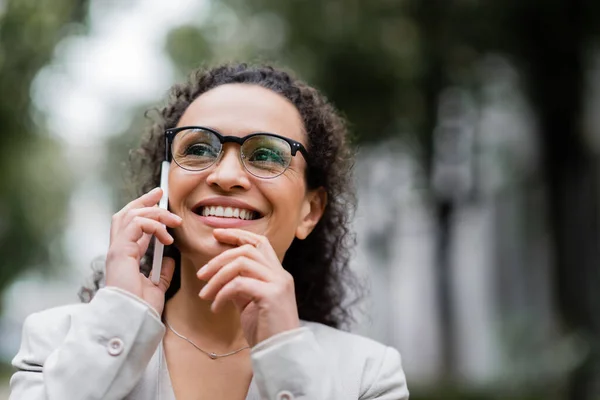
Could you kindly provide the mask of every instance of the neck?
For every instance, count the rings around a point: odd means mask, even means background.
[[[201,299],[198,295],[205,283],[196,277],[196,272],[205,263],[195,263],[191,260],[182,256],[181,261],[181,285],[179,291],[165,304],[165,317],[173,328],[196,343],[201,347],[206,346],[208,351],[225,352],[235,348],[245,346],[246,342],[241,328],[239,311],[231,303],[215,314],[210,310],[211,302]]]

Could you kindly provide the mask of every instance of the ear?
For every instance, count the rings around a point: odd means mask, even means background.
[[[327,193],[323,187],[319,187],[318,189],[308,191],[303,202],[299,223],[295,234],[296,238],[303,240],[310,234],[321,218],[325,210],[327,202]]]

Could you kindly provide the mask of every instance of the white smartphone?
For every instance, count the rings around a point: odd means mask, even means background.
[[[153,239],[155,240],[153,260],[151,275],[151,280],[154,284],[158,284],[160,280],[164,247],[164,244],[155,238]],[[168,209],[168,181],[170,162],[168,161],[163,161],[161,165],[161,175],[160,186],[163,191],[162,197],[159,202],[159,208]]]

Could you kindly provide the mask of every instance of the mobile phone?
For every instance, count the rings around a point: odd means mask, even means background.
[[[161,271],[164,248],[164,244],[155,238],[153,239],[155,240],[153,260],[151,275],[151,281],[155,284],[159,284]],[[168,161],[163,161],[161,165],[161,173],[160,186],[163,192],[162,196],[158,204],[161,209],[168,209],[168,181],[170,162]]]

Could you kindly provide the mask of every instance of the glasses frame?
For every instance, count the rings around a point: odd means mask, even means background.
[[[309,160],[308,152],[302,144],[292,139],[279,135],[267,132],[258,132],[247,135],[243,137],[222,135],[217,131],[213,129],[201,126],[182,126],[184,127],[170,128],[165,130],[165,159],[170,162],[173,161],[181,168],[189,171],[197,172],[206,170],[217,163],[223,154],[223,145],[226,143],[236,143],[240,145],[240,161],[248,173],[261,179],[271,179],[280,176],[289,168],[289,164],[280,174],[268,177],[264,177],[258,176],[251,172],[246,166],[244,162],[244,155],[242,154],[241,147],[248,139],[258,136],[268,136],[277,138],[285,141],[290,145],[291,155],[293,158],[299,150],[308,164]],[[214,162],[205,168],[199,170],[186,168],[177,163],[172,153],[172,145],[175,137],[180,131],[195,129],[207,131],[215,135],[221,143],[221,150]]]

